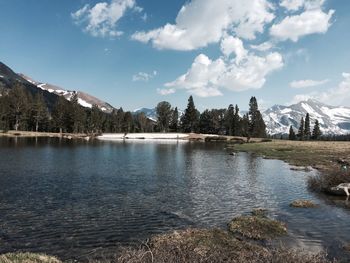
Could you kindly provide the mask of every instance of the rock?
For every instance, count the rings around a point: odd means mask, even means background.
[[[308,200],[297,200],[293,201],[290,205],[291,207],[298,208],[313,208],[318,207],[318,205],[313,203],[312,201]]]

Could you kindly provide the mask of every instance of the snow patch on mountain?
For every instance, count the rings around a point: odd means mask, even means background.
[[[301,118],[306,116],[308,112],[310,116],[311,127],[312,129],[316,119],[319,121],[321,130],[323,134],[334,135],[350,134],[350,108],[330,106],[317,101],[309,99],[311,100],[301,102],[288,106],[276,105],[263,112],[263,117],[267,128],[267,132],[272,135],[281,134],[288,134],[291,125],[296,131],[298,130]]]
[[[72,97],[76,94],[77,94],[78,98],[78,103],[82,106],[86,108],[92,108],[93,105],[97,105],[101,111],[109,113],[114,110],[114,107],[107,103],[97,98],[86,93],[80,91],[76,91],[68,90],[61,88],[51,84],[38,82],[22,74],[19,75],[29,82],[42,90],[44,90],[57,95],[65,97],[66,99],[70,101]]]

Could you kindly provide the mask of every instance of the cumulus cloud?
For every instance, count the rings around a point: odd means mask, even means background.
[[[301,88],[305,88],[318,86],[323,85],[329,82],[329,80],[327,79],[325,79],[320,81],[314,80],[303,80],[293,81],[289,84],[290,86],[290,87],[299,89]]]
[[[167,89],[160,89],[158,88],[157,90],[158,94],[162,95],[163,96],[169,95],[174,93],[177,91],[173,88]]]
[[[280,6],[281,6],[287,9],[288,10],[295,11],[299,9],[299,8],[303,6],[304,2],[304,0],[282,0],[280,4]]]
[[[280,3],[280,5],[289,11],[296,11],[303,7],[306,9],[317,9],[321,8],[325,1],[326,0],[282,0]]]
[[[302,13],[298,15],[292,16],[288,16],[279,23],[272,26],[270,30],[270,34],[277,39],[282,40],[287,40],[289,39],[296,43],[301,37],[312,34],[319,33],[326,33],[331,24],[330,21],[335,10],[331,10],[327,13],[323,12],[320,8],[316,9],[308,9]]]
[[[221,88],[223,88],[234,91],[241,91],[251,89],[259,89],[265,84],[267,75],[283,67],[283,60],[281,55],[276,52],[271,52],[264,56],[258,56],[247,51],[240,40],[241,39],[228,37],[222,41],[221,45],[224,56],[220,57],[216,60],[212,60],[204,54],[200,54],[195,59],[189,70],[172,82],[166,83],[165,86],[169,88],[185,89],[192,94],[202,97],[222,96]],[[225,49],[227,42],[234,43],[234,45],[230,45],[232,49]],[[228,57],[232,54],[236,54],[234,58]]]
[[[151,42],[153,46],[159,49],[192,50],[206,46],[212,43],[218,43],[227,32],[234,32],[236,36],[245,39],[255,39],[257,33],[263,33],[265,25],[271,22],[275,17],[272,11],[272,5],[266,0],[218,0],[214,1],[210,0],[193,0],[181,8],[177,16],[175,24],[167,24],[162,27],[147,32],[141,31],[132,35],[132,39],[146,43]]]
[[[268,41],[261,44],[257,45],[252,45],[250,46],[251,48],[256,50],[259,51],[267,51],[273,48],[274,46],[275,45],[271,42]]]
[[[147,82],[153,78],[158,75],[157,71],[154,71],[151,73],[140,72],[134,75],[133,75],[132,79],[134,82],[139,81]]]
[[[295,96],[294,97],[292,102],[296,103],[302,101],[304,101],[308,99],[315,99],[330,105],[337,105],[350,106],[350,73],[342,73],[343,80],[335,87],[327,90],[323,92],[314,92],[306,94],[299,94]]]
[[[84,27],[84,31],[90,34],[95,37],[115,37],[119,36],[123,34],[123,32],[117,29],[117,24],[120,19],[124,16],[127,10],[133,10],[136,12],[141,12],[142,8],[137,6],[135,0],[111,0],[111,2],[100,2],[92,7],[88,4],[83,7],[75,12],[71,14],[72,18],[75,23]]]

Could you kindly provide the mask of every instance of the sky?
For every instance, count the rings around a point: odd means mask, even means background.
[[[241,109],[246,109],[251,96],[256,96],[261,110],[276,104],[287,105],[312,98],[331,105],[350,106],[350,1],[346,0],[129,0],[0,0],[0,60],[17,72],[25,74],[40,82],[51,83],[70,90],[81,90],[108,102],[114,106],[132,110],[143,107],[155,107],[159,101],[167,101],[181,109],[185,109],[189,95],[193,95],[196,106],[201,111],[207,108],[226,108],[230,104],[238,104]]]

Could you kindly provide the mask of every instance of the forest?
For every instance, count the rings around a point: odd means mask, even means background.
[[[59,96],[54,106],[50,108],[41,91],[34,94],[28,92],[21,84],[16,84],[13,88],[1,94],[0,99],[0,130],[4,131],[13,130],[70,133],[84,133],[89,134],[112,133],[164,132],[173,132],[217,134],[224,135],[254,137],[266,137],[266,126],[258,107],[257,99],[252,96],[249,102],[249,111],[245,114],[241,115],[238,105],[231,104],[227,108],[206,110],[201,113],[197,110],[192,96],[189,97],[187,107],[182,115],[180,115],[177,107],[173,107],[169,102],[165,101],[160,102],[156,105],[157,121],[154,121],[146,117],[144,113],[134,113],[129,111],[125,111],[121,108],[115,109],[110,113],[106,113],[100,110],[97,105],[93,105],[91,109],[82,107],[78,102],[78,97],[76,93],[68,100],[61,96]]]

